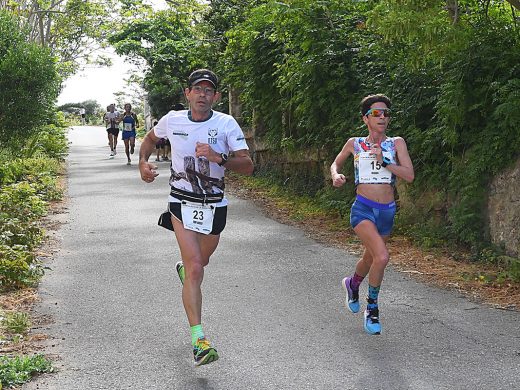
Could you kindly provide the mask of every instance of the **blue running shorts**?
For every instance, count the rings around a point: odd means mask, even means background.
[[[356,198],[351,208],[350,221],[352,227],[355,228],[362,220],[369,220],[375,224],[380,235],[385,236],[390,235],[393,227],[396,210],[396,205],[395,201],[387,204],[378,203],[356,194]]]
[[[122,134],[122,139],[124,140],[132,138],[136,138],[136,131],[134,130],[130,131],[123,131]]]

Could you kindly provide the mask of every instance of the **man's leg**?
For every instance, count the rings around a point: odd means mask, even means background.
[[[134,154],[135,146],[135,137],[131,137],[130,140],[130,153],[133,154]]]
[[[109,144],[111,151],[111,156],[115,155],[113,154],[114,148],[114,138],[113,134],[109,132],[108,135],[109,140]]]
[[[174,231],[181,251],[181,256],[184,264],[185,276],[182,293],[183,304],[192,332],[192,343],[194,346],[194,358],[197,365],[208,363],[218,359],[218,355],[216,351],[205,338],[201,323],[202,297],[201,285],[203,280],[204,272],[204,267],[209,263],[209,259],[217,247],[219,240],[219,235],[205,235],[185,229],[181,221],[172,216],[172,222],[174,227]]]
[[[113,146],[114,154],[116,154],[116,145],[117,147],[118,139],[119,131],[116,129],[113,135]]]
[[[129,140],[130,139],[124,139],[123,142],[124,140],[125,149],[125,153],[127,157],[127,164],[130,165],[131,161],[130,157]]]
[[[209,262],[210,257],[217,247],[219,240],[219,235],[205,235],[185,229],[181,221],[172,216],[172,221],[176,237],[181,251],[181,255],[185,269],[185,277],[183,291],[183,301],[188,319],[190,325],[195,325],[200,323],[201,319],[201,313],[202,299],[201,286],[204,274],[204,268]]]

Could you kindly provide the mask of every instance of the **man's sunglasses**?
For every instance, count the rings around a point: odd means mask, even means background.
[[[381,117],[382,114],[385,117],[390,117],[391,115],[391,110],[387,108],[372,108],[367,111],[365,115],[368,116],[377,117]]]

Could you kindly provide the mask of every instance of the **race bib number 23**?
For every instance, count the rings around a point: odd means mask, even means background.
[[[214,206],[195,203],[187,202],[183,201],[181,204],[182,221],[185,229],[195,231],[204,234],[208,234],[212,231],[215,207]]]

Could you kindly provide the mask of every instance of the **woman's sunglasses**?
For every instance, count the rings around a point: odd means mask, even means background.
[[[391,115],[391,110],[387,108],[372,108],[367,111],[365,115],[368,116],[376,117],[380,117],[382,115],[385,117],[390,117]]]

